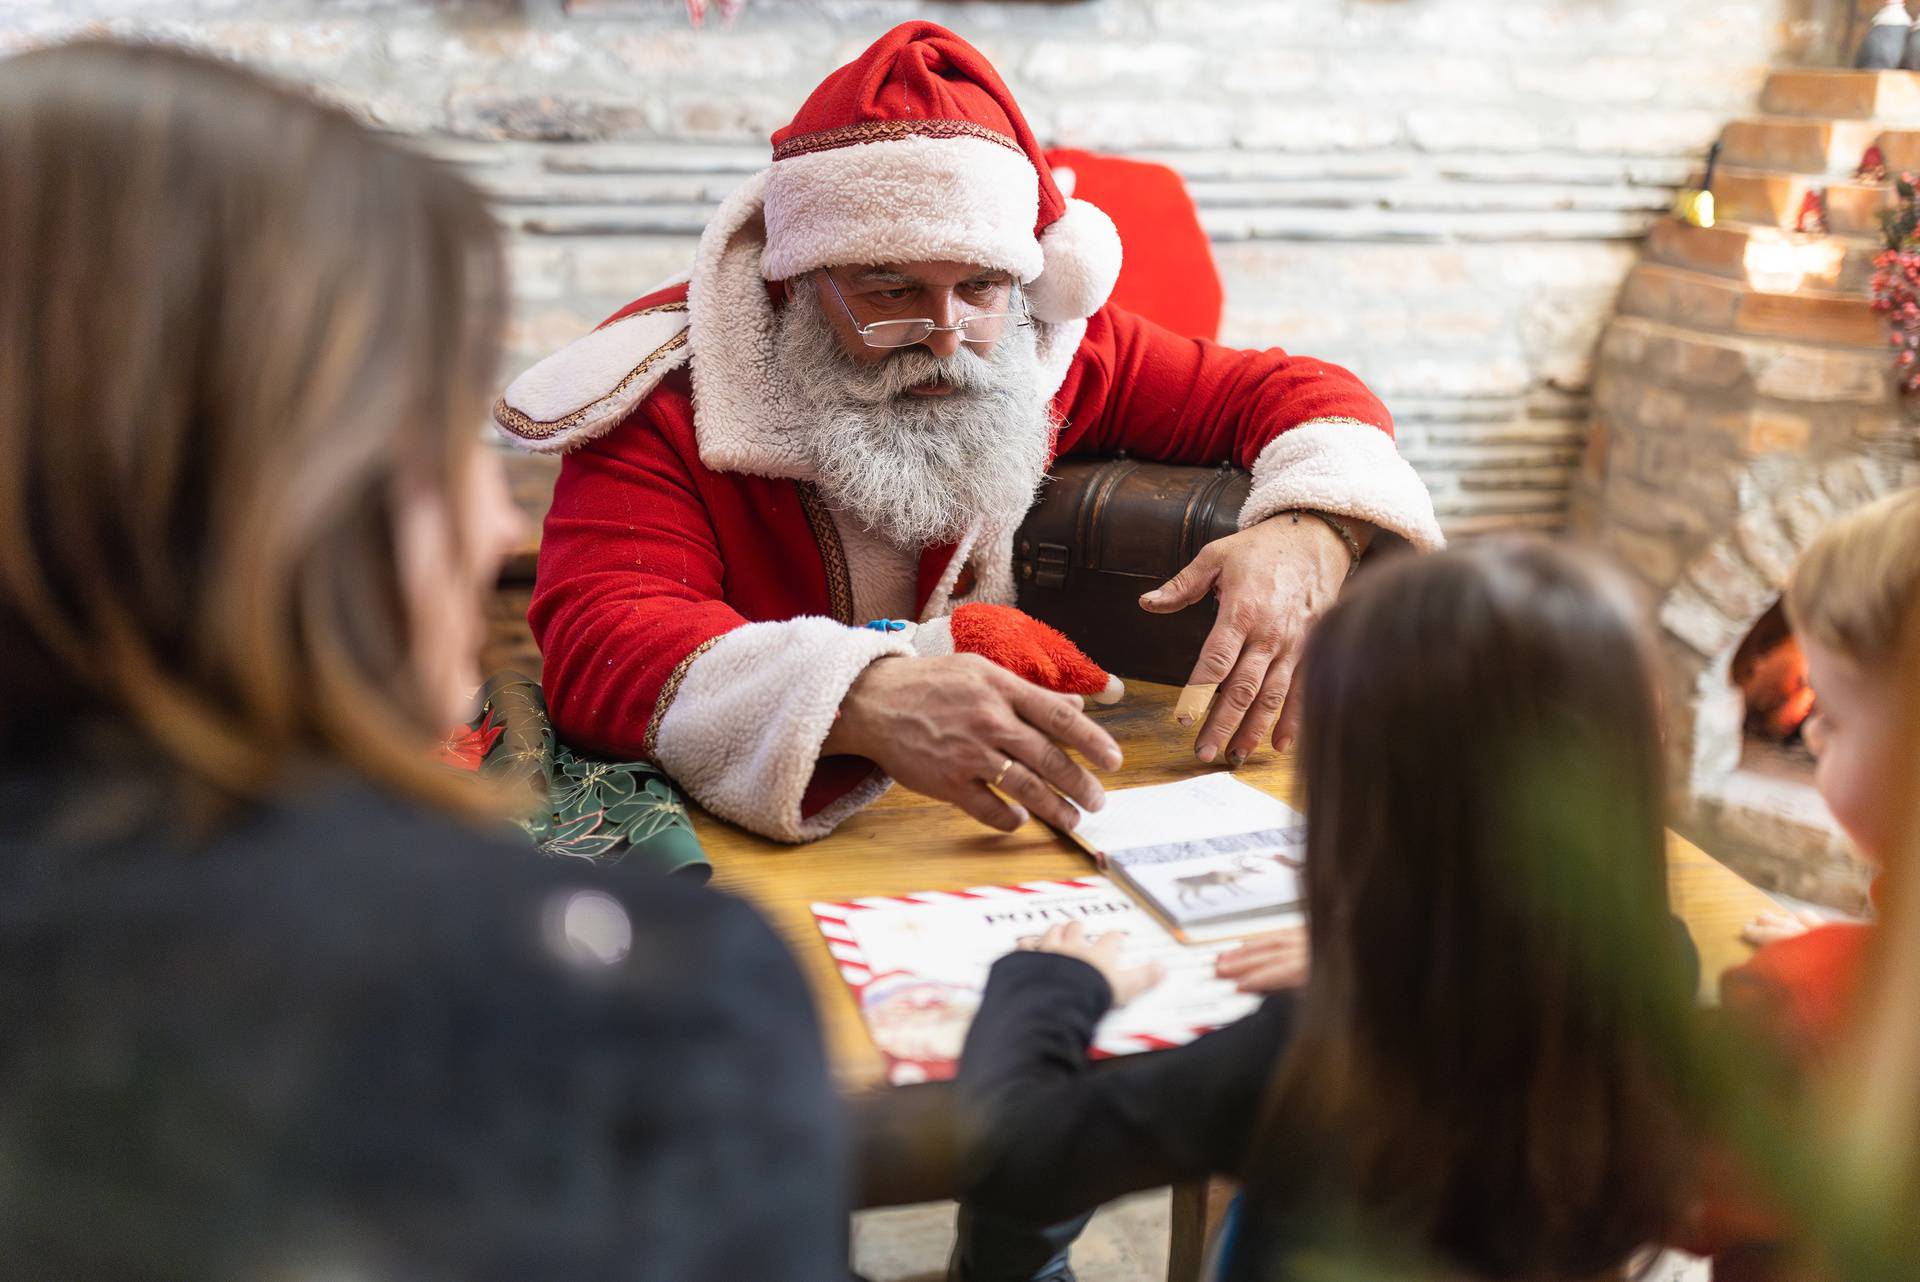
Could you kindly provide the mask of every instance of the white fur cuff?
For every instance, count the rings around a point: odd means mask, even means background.
[[[900,635],[847,627],[824,617],[805,617],[786,621],[747,624],[723,635],[690,665],[657,730],[655,758],[703,806],[714,814],[778,840],[796,842],[817,839],[884,792],[891,781],[877,770],[852,791],[810,817],[802,818],[801,803],[840,705],[853,681],[873,660],[890,655],[912,655],[914,647]]]
[[[1404,538],[1420,551],[1435,550],[1445,545],[1427,489],[1411,466],[1399,455],[1392,436],[1378,427],[1355,419],[1319,419],[1288,429],[1263,448],[1253,467],[1254,484],[1238,520],[1242,530],[1287,509],[1312,509],[1365,521]]]
[[[922,657],[945,657],[955,653],[951,630],[951,615],[943,615],[939,617],[917,625],[911,625],[905,635],[912,645],[915,653]]]

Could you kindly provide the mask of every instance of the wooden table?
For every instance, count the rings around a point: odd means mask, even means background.
[[[843,1087],[854,1092],[884,1086],[884,1061],[867,1034],[854,1002],[823,943],[809,910],[811,902],[1084,875],[1091,869],[1085,854],[1035,820],[1013,834],[995,834],[951,806],[896,788],[823,840],[804,847],[782,846],[697,812],[694,822],[714,866],[714,883],[753,902],[785,938],[813,985],[832,1061]],[[1766,895],[1677,835],[1670,838],[1670,885],[1675,909],[1687,922],[1701,951],[1704,985],[1749,954],[1738,938],[1741,925],[1774,904]],[[1168,782],[1207,770],[1191,754],[1191,734],[1171,723],[1172,688],[1133,682],[1120,705],[1091,712],[1123,748],[1125,765],[1104,780],[1111,788]],[[1293,758],[1263,751],[1238,769],[1238,777],[1284,798],[1292,797]]]
[[[809,908],[811,902],[1087,875],[1094,870],[1089,856],[1036,820],[1010,835],[991,831],[953,807],[896,787],[826,838],[801,848],[774,843],[697,812],[694,823],[714,867],[714,884],[752,901],[787,941],[811,981],[821,1013],[830,1056],[844,1089],[859,1091],[885,1086],[885,1062],[868,1036],[856,1006],[817,930]],[[1132,682],[1120,704],[1090,712],[1119,743],[1126,758],[1122,769],[1102,778],[1109,788],[1168,782],[1207,770],[1191,753],[1192,731],[1176,727],[1170,717],[1175,688]],[[1292,760],[1267,751],[1255,756],[1237,772],[1241,779],[1286,798],[1293,783]]]

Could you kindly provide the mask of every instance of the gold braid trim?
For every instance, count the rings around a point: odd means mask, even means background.
[[[776,162],[788,158],[853,145],[890,141],[913,136],[936,138],[973,137],[999,144],[1025,155],[1015,140],[998,131],[971,121],[947,119],[930,120],[900,120],[864,122],[789,138],[774,148],[773,157]]]
[[[609,391],[589,404],[561,419],[549,421],[536,420],[508,404],[503,396],[495,402],[494,415],[500,426],[527,440],[545,440],[577,427],[600,406],[618,396],[662,359],[685,346],[688,340],[688,330],[682,329],[646,357],[630,371]],[[659,313],[687,311],[686,303],[670,303],[644,309],[621,319],[625,320]]]
[[[691,651],[673,668],[660,690],[642,742],[643,752],[646,758],[657,762],[657,738],[660,725],[677,695],[691,666],[720,640],[721,636],[715,636],[701,643]]]
[[[843,545],[829,510],[811,483],[799,482],[798,487],[802,506],[818,544],[826,574],[831,612],[836,621],[849,625],[854,622],[851,581]]]

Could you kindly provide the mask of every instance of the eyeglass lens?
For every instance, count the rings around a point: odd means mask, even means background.
[[[871,345],[882,347],[907,346],[922,342],[931,335],[936,327],[927,319],[916,319],[873,323],[863,327],[863,335]],[[955,324],[964,342],[989,342],[998,339],[1004,331],[1008,317],[998,313],[965,317]]]

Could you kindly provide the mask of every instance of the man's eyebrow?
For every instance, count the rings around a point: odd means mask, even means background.
[[[911,276],[881,268],[865,268],[856,273],[852,282],[857,285],[876,284],[917,288],[923,286],[923,282]]]

